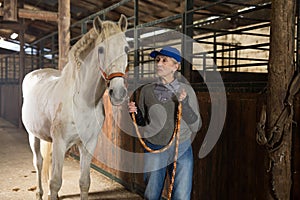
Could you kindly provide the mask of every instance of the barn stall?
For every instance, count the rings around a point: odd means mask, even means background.
[[[19,32],[19,42],[27,48],[18,52],[2,49],[1,62],[0,112],[1,117],[22,128],[20,117],[20,108],[22,101],[20,86],[23,76],[34,69],[49,67],[61,69],[68,50],[91,26],[90,22],[95,16],[116,21],[123,12],[129,19],[128,41],[133,49],[129,54],[129,71],[128,78],[130,95],[139,83],[151,81],[154,77],[154,65],[148,58],[149,51],[167,44],[179,47],[187,59],[182,63],[181,72],[194,88],[198,97],[203,123],[193,142],[195,160],[192,199],[298,199],[300,195],[296,188],[299,184],[298,170],[299,166],[299,129],[296,124],[299,120],[299,97],[295,96],[292,101],[294,113],[278,134],[280,139],[271,144],[257,142],[257,126],[261,119],[262,109],[266,103],[268,120],[265,125],[267,130],[259,135],[272,134],[269,130],[273,127],[285,106],[285,99],[293,79],[298,71],[298,43],[296,31],[298,16],[296,1],[288,1],[282,6],[280,1],[251,0],[247,1],[198,1],[194,0],[176,1],[148,1],[128,0],[107,2],[103,1],[71,1],[68,7],[68,1],[61,2],[53,1],[5,1],[1,13],[2,19],[1,38],[15,42],[8,37],[14,32]],[[119,166],[126,165],[127,159],[118,150],[106,148],[104,163],[95,158],[105,148],[100,146],[96,149],[93,167],[98,171],[119,182],[132,191],[142,194],[144,187],[141,173],[131,173],[108,166],[106,162]],[[222,130],[220,137],[211,152],[203,158],[198,158],[198,153],[211,124],[213,102],[219,102],[222,106],[224,102],[223,94],[218,94],[220,87],[224,85],[226,96],[226,116]],[[106,98],[106,121],[103,129],[107,138],[114,144],[130,152],[141,152],[142,148],[136,138],[121,130],[114,118],[112,108]],[[192,38],[197,45],[185,45],[177,34],[172,38],[169,29]],[[70,154],[76,159],[78,155],[77,147],[72,147]],[[212,76],[217,72],[222,78],[222,82],[217,82]],[[45,11],[44,15],[37,14],[35,10]],[[144,37],[148,31],[153,36]],[[152,30],[164,30],[159,33]],[[197,49],[198,44],[204,49]],[[68,18],[72,22],[67,24]],[[292,44],[295,39],[297,45]]]

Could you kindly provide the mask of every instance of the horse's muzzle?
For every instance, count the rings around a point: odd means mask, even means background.
[[[111,102],[114,105],[119,105],[123,103],[126,99],[127,95],[127,89],[124,87],[112,87],[114,88],[110,88],[108,92]]]

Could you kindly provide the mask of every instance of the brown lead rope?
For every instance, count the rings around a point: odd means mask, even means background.
[[[146,145],[146,144],[142,138],[140,133],[138,129],[138,127],[136,123],[136,119],[134,113],[131,114],[132,116],[134,126],[139,140],[142,145],[148,152],[153,153],[159,153],[163,152],[169,148],[172,144],[176,136],[175,148],[175,152],[174,159],[172,175],[171,180],[168,191],[168,198],[166,199],[170,200],[171,198],[173,188],[175,179],[176,170],[177,166],[178,152],[179,145],[180,131],[180,127],[182,111],[182,106],[181,102],[179,102],[178,107],[176,123],[172,137],[169,143],[164,147],[160,149],[156,150],[152,149]]]
[[[171,200],[171,197],[174,184],[176,171],[177,166],[178,152],[179,147],[180,131],[180,127],[182,111],[182,106],[181,102],[179,102],[177,115],[176,128],[175,126],[176,134],[175,151],[173,167],[172,175],[171,180],[169,187],[168,194],[168,200]]]

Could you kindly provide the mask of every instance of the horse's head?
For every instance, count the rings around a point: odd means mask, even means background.
[[[96,41],[96,49],[99,65],[99,69],[101,72],[102,76],[108,84],[108,92],[111,101],[113,105],[118,105],[124,102],[127,96],[127,90],[125,86],[124,81],[125,72],[127,65],[127,54],[129,49],[127,41],[126,42],[125,32],[127,28],[127,18],[122,14],[117,24],[107,21],[102,22],[98,17],[93,20],[93,26],[96,32],[101,36]]]
[[[110,21],[101,21],[99,17],[96,17],[93,22],[93,28],[78,41],[72,48],[69,55],[69,60],[74,60],[76,68],[70,68],[75,72],[75,76],[77,81],[76,86],[77,94],[88,104],[93,105],[97,104],[99,100],[102,96],[105,90],[107,85],[108,87],[110,99],[113,105],[119,105],[124,102],[127,96],[127,90],[125,86],[124,79],[125,72],[127,65],[127,54],[129,49],[124,32],[127,30],[127,19],[123,14],[117,23]],[[102,84],[104,79],[108,84]],[[68,65],[72,67],[73,65]]]

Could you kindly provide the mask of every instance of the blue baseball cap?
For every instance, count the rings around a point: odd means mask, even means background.
[[[155,51],[157,50],[151,52],[149,57],[156,58],[157,55],[162,55],[167,56],[173,58],[178,62],[181,62],[181,55],[178,49],[168,46],[167,46],[163,48],[159,51]]]

